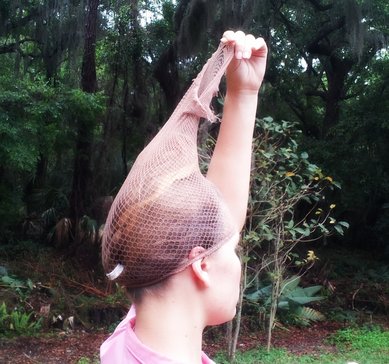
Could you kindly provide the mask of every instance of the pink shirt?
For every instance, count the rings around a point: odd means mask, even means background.
[[[139,341],[135,334],[133,328],[135,324],[135,309],[133,305],[125,319],[119,324],[114,332],[102,345],[100,349],[100,354],[101,364],[184,364],[170,359],[159,354],[151,350]],[[202,364],[216,364],[203,353],[202,352]]]

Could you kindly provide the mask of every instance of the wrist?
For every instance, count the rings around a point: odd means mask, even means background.
[[[232,97],[258,97],[259,89],[241,88],[233,89],[235,88],[228,88],[227,86],[226,94],[231,96]]]
[[[245,89],[233,90],[229,90],[227,89],[226,95],[226,99],[230,99],[232,100],[246,102],[251,101],[251,102],[258,99],[258,91]]]
[[[256,111],[258,102],[258,93],[252,92],[233,92],[227,91],[224,104],[224,116],[230,113],[234,115],[233,119],[240,118],[240,124],[248,122],[251,123],[250,119],[251,120],[255,118]]]

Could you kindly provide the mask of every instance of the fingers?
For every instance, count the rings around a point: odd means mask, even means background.
[[[255,39],[253,49],[253,53],[255,53],[255,55],[266,55],[268,50],[267,47],[267,45],[264,39],[260,37],[260,38]]]
[[[224,32],[222,39],[221,37],[221,42],[227,44],[227,43],[235,45],[235,59],[247,59],[251,58],[253,51],[257,51],[262,48],[266,46],[265,41],[261,38],[256,38],[251,34],[246,34],[241,31],[234,32],[230,30]]]
[[[235,40],[235,32],[234,32],[230,30],[227,31],[223,33],[223,37],[221,38],[221,42],[224,43],[231,42]]]

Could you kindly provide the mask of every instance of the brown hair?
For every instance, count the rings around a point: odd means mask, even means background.
[[[151,286],[184,269],[195,260],[189,260],[189,252],[196,246],[202,246],[206,251],[195,259],[211,254],[235,234],[236,229],[227,206],[216,187],[201,174],[198,163],[197,136],[200,117],[214,118],[209,106],[233,53],[232,48],[224,45],[219,48],[204,67],[166,124],[138,157],[114,201],[108,216],[103,235],[102,254],[103,265],[107,273],[114,271],[120,265],[120,273],[114,275],[113,279],[117,278],[129,289]]]

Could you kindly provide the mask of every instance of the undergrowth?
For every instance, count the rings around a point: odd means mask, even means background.
[[[269,353],[263,348],[252,350],[242,353],[238,352],[234,364],[307,364],[311,363],[330,364],[344,364],[354,362],[360,364],[389,364],[389,332],[377,326],[374,327],[350,328],[340,330],[328,340],[336,346],[336,353],[322,353],[307,355],[293,355],[289,353],[284,349],[272,349]],[[219,364],[230,364],[224,353],[217,355],[214,359]]]
[[[128,299],[123,289],[116,285],[108,285],[97,269],[92,271],[83,267],[81,263],[60,253],[49,247],[44,247],[30,241],[22,241],[13,246],[9,245],[0,246],[0,305],[4,305],[0,313],[0,331],[9,336],[28,335],[39,331],[46,332],[53,330],[67,330],[76,328],[89,329],[95,329],[101,327],[109,327],[113,322],[117,322],[127,310],[129,303]]]
[[[33,312],[25,312],[17,308],[13,309],[8,309],[4,301],[0,306],[0,334],[8,337],[24,335],[25,336],[33,335],[39,332],[42,326],[42,318],[36,319],[34,316]]]

